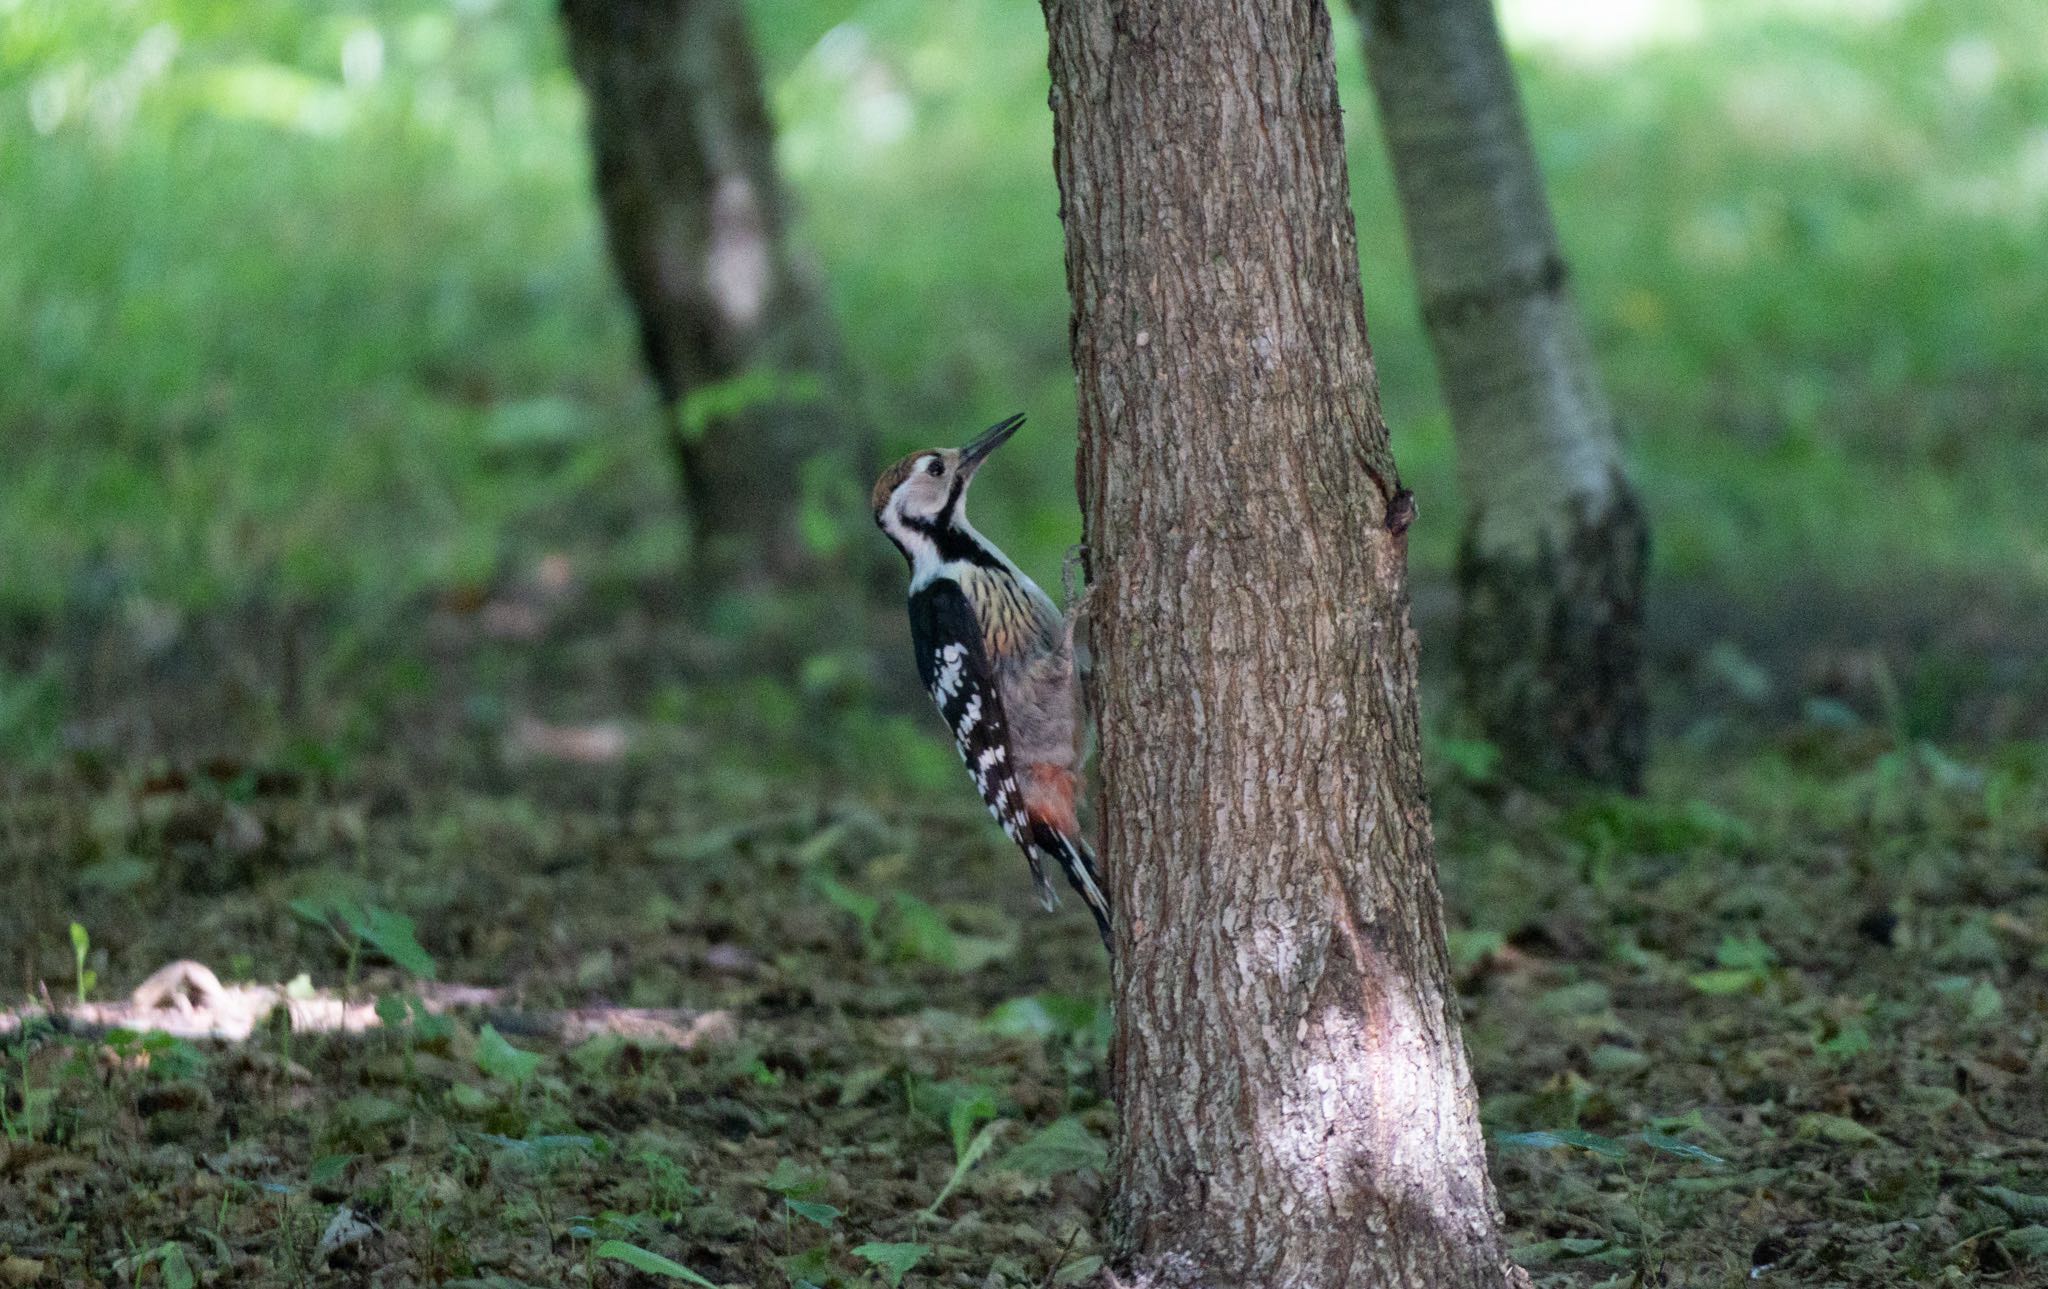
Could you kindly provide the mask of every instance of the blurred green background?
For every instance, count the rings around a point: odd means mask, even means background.
[[[48,750],[79,703],[75,658],[108,622],[145,638],[264,609],[314,616],[309,672],[345,670],[422,604],[482,598],[552,554],[617,595],[671,578],[689,558],[629,320],[609,272],[590,192],[580,104],[549,5],[536,0],[300,4],[279,0],[0,0],[0,736]],[[1618,0],[1562,7],[1529,1],[1504,10],[1564,238],[1655,526],[1657,582],[1680,630],[1798,636],[1812,616],[1955,619],[2040,604],[2048,579],[2048,6],[2006,0]],[[949,442],[1014,409],[1033,425],[976,495],[980,524],[1050,585],[1078,526],[1072,495],[1073,400],[1040,13],[1017,0],[780,0],[753,6],[803,243],[822,265],[884,453]],[[1419,326],[1354,28],[1337,28],[1369,318],[1398,460],[1422,502],[1414,549],[1424,602],[1447,570],[1459,514],[1448,433]],[[2037,641],[1993,642],[2024,661]]]

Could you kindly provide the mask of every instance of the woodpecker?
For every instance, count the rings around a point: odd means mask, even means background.
[[[1017,414],[997,423],[965,447],[914,452],[883,472],[871,495],[875,521],[910,563],[909,616],[919,675],[955,738],[957,748],[988,810],[1028,860],[1041,904],[1050,911],[1059,901],[1043,864],[1050,857],[1088,906],[1106,947],[1111,944],[1110,912],[1093,853],[1081,834],[1076,811],[1081,729],[1072,624],[1040,587],[971,525],[965,511],[966,490],[977,469],[1025,420]]]

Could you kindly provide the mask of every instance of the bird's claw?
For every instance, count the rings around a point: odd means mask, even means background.
[[[1062,563],[1061,580],[1066,615],[1070,620],[1081,610],[1093,589],[1092,585],[1077,590],[1077,577],[1089,555],[1089,546],[1085,543],[1074,543],[1067,551]]]

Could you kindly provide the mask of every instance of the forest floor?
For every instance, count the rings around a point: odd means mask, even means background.
[[[421,666],[422,714],[464,699],[373,753],[134,758],[78,755],[0,774],[0,965],[14,1010],[0,1025],[0,1285],[629,1284],[1042,1286],[1085,1283],[1096,1269],[1113,1109],[1106,1101],[1107,971],[1083,912],[1044,916],[939,743],[887,724],[829,765],[804,749],[853,738],[826,676],[810,675],[805,698],[656,694],[620,723],[538,702],[653,666],[559,641],[567,661],[514,674],[508,644],[470,645]],[[1486,747],[1438,740],[1431,768],[1454,956],[1502,1205],[1517,1255],[1540,1285],[2048,1285],[2048,750],[2036,743],[1940,748],[1911,731],[1911,700],[1882,664],[1848,654],[1794,686],[1725,651],[1700,665],[1732,692],[1817,690],[1784,721],[1692,720],[1663,739],[1647,795],[1548,802],[1497,783]],[[227,1043],[77,1025],[176,960],[200,961],[225,981],[274,984],[302,1016],[347,999],[361,1032],[296,1031],[259,1007],[250,1037]],[[152,1022],[190,1028],[209,1019],[203,989],[158,999]],[[482,677],[514,697],[484,705]]]

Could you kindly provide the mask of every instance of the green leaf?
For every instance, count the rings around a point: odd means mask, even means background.
[[[790,1198],[785,1196],[784,1201],[786,1207],[797,1216],[823,1227],[829,1228],[842,1211],[829,1204]]]
[[[1967,1019],[1974,1024],[1979,1024],[1992,1020],[2002,1013],[2004,1005],[2002,994],[1995,984],[1989,980],[1979,980],[1970,992],[1967,1007]]]
[[[1429,748],[1441,762],[1469,781],[1482,784],[1492,780],[1501,759],[1501,751],[1494,743],[1479,739],[1444,737],[1433,740]]]
[[[825,1174],[805,1169],[786,1158],[778,1161],[776,1168],[760,1183],[763,1187],[786,1198],[805,1198],[818,1194],[827,1186],[829,1179]]]
[[[1003,1169],[1041,1178],[1090,1169],[1100,1172],[1106,1170],[1109,1157],[1107,1147],[1077,1117],[1067,1116],[1055,1122],[1005,1154],[996,1166]]]
[[[893,948],[898,959],[921,961],[951,969],[959,966],[959,955],[953,932],[935,908],[916,897],[899,892],[894,896],[898,915]]]
[[[832,906],[852,916],[858,924],[863,935],[870,934],[881,909],[881,900],[857,890],[818,870],[812,870],[806,874],[806,882]]]
[[[985,936],[957,933],[953,934],[954,957],[952,964],[953,969],[963,974],[970,974],[996,962],[1002,961],[1014,955],[1018,946],[1018,937],[1015,933],[1001,936]]]
[[[906,1274],[931,1251],[931,1246],[917,1243],[883,1243],[869,1242],[850,1250],[854,1255],[880,1268],[885,1281],[892,1289],[900,1285]]]
[[[478,1067],[487,1076],[503,1079],[522,1087],[536,1072],[542,1059],[540,1055],[516,1048],[487,1022],[479,1033],[475,1060]]]
[[[1852,1018],[1841,1023],[1833,1037],[1815,1041],[1815,1049],[1817,1053],[1836,1061],[1846,1061],[1871,1050],[1874,1045],[1867,1028],[1858,1020]]]
[[[572,1155],[596,1153],[598,1141],[582,1134],[545,1134],[524,1139],[520,1139],[484,1132],[481,1137],[499,1148],[507,1158],[528,1166],[543,1166]]]
[[[1027,995],[1005,1001],[990,1011],[983,1022],[983,1027],[992,1033],[1007,1037],[1048,1037],[1060,1031],[1060,1027],[1039,997]]]
[[[748,369],[728,378],[695,386],[685,395],[675,412],[677,427],[685,441],[693,441],[703,436],[713,424],[753,409],[784,401],[799,404],[816,400],[821,386],[817,378],[809,373],[780,371],[772,368],[758,367]]]
[[[991,1010],[983,1022],[983,1027],[992,1033],[1009,1037],[1049,1037],[1057,1035],[1076,1037],[1086,1034],[1106,1018],[1103,1006],[1096,999],[1055,994],[1035,994],[1010,999]]]
[[[1461,974],[1475,969],[1489,957],[1502,949],[1506,942],[1504,934],[1496,930],[1451,930],[1447,936],[1447,942],[1455,971]]]
[[[196,1279],[182,1246],[174,1242],[167,1242],[158,1249],[156,1259],[165,1289],[195,1289]]]
[[[1862,1145],[1879,1143],[1883,1140],[1877,1133],[1851,1119],[1824,1113],[1811,1113],[1800,1116],[1796,1126],[1796,1135],[1805,1138],[1818,1138],[1843,1145]]]
[[[1541,1265],[1562,1260],[1586,1258],[1610,1251],[1609,1241],[1599,1238],[1559,1238],[1518,1246],[1511,1251],[1511,1258],[1523,1265]]]
[[[114,894],[126,893],[150,880],[155,874],[155,865],[134,856],[123,855],[103,860],[80,871],[77,879],[81,885]]]
[[[1695,973],[1688,977],[1689,982],[1699,992],[1713,996],[1731,995],[1755,989],[1762,985],[1764,977],[1754,970],[1747,968],[1721,968]]]
[[[1494,1141],[1501,1150],[1580,1148],[1608,1158],[1625,1159],[1627,1152],[1625,1146],[1617,1140],[1580,1129],[1557,1129],[1497,1135]]]
[[[597,1246],[594,1252],[598,1258],[622,1262],[642,1272],[712,1289],[719,1289],[718,1284],[663,1256],[635,1245],[617,1240],[607,1240]]]
[[[1640,1139],[1655,1150],[1683,1158],[1716,1166],[1726,1165],[1726,1160],[1680,1138],[1650,1128],[1640,1133]]]
[[[1724,935],[1716,951],[1716,962],[1720,967],[1765,971],[1777,962],[1777,954],[1755,934],[1739,938],[1730,934]]]
[[[955,1100],[948,1109],[948,1125],[957,1160],[962,1157],[968,1148],[975,1125],[996,1116],[999,1110],[992,1090],[976,1088],[973,1095]]]
[[[619,1034],[598,1034],[566,1052],[567,1059],[586,1075],[594,1077],[607,1068],[610,1064],[627,1046],[626,1040]]]
[[[1087,1283],[1101,1270],[1103,1259],[1099,1256],[1092,1255],[1079,1259],[1061,1268],[1053,1278],[1053,1283],[1059,1285],[1077,1285]]]
[[[329,925],[326,909],[322,903],[313,899],[301,897],[287,901],[287,909],[302,921],[321,927]]]
[[[1995,1185],[1985,1185],[1978,1188],[1980,1195],[2016,1216],[2034,1221],[2048,1221],[2048,1196],[2038,1196]]]
[[[69,935],[76,957],[82,960],[89,951],[89,936],[85,928],[79,923],[74,921],[69,924]]]
[[[435,979],[437,972],[436,963],[417,941],[415,923],[410,917],[380,908],[371,908],[350,924],[359,937],[404,971],[426,979]]]
[[[999,1119],[986,1125],[961,1154],[955,1169],[938,1195],[921,1215],[927,1218],[934,1216],[937,1210],[959,1185],[966,1175],[993,1146],[995,1136],[1000,1129],[1007,1125],[1007,1121]]]
[[[336,1104],[333,1112],[344,1122],[362,1128],[372,1128],[400,1122],[408,1117],[410,1112],[405,1106],[389,1099],[371,1094],[360,1094]]]
[[[351,1154],[334,1154],[321,1156],[315,1159],[309,1168],[308,1179],[311,1184],[322,1185],[338,1180],[345,1172],[357,1156]]]
[[[803,1251],[777,1260],[792,1289],[818,1289],[825,1284],[836,1284],[839,1280],[833,1258],[833,1245],[824,1243]]]

